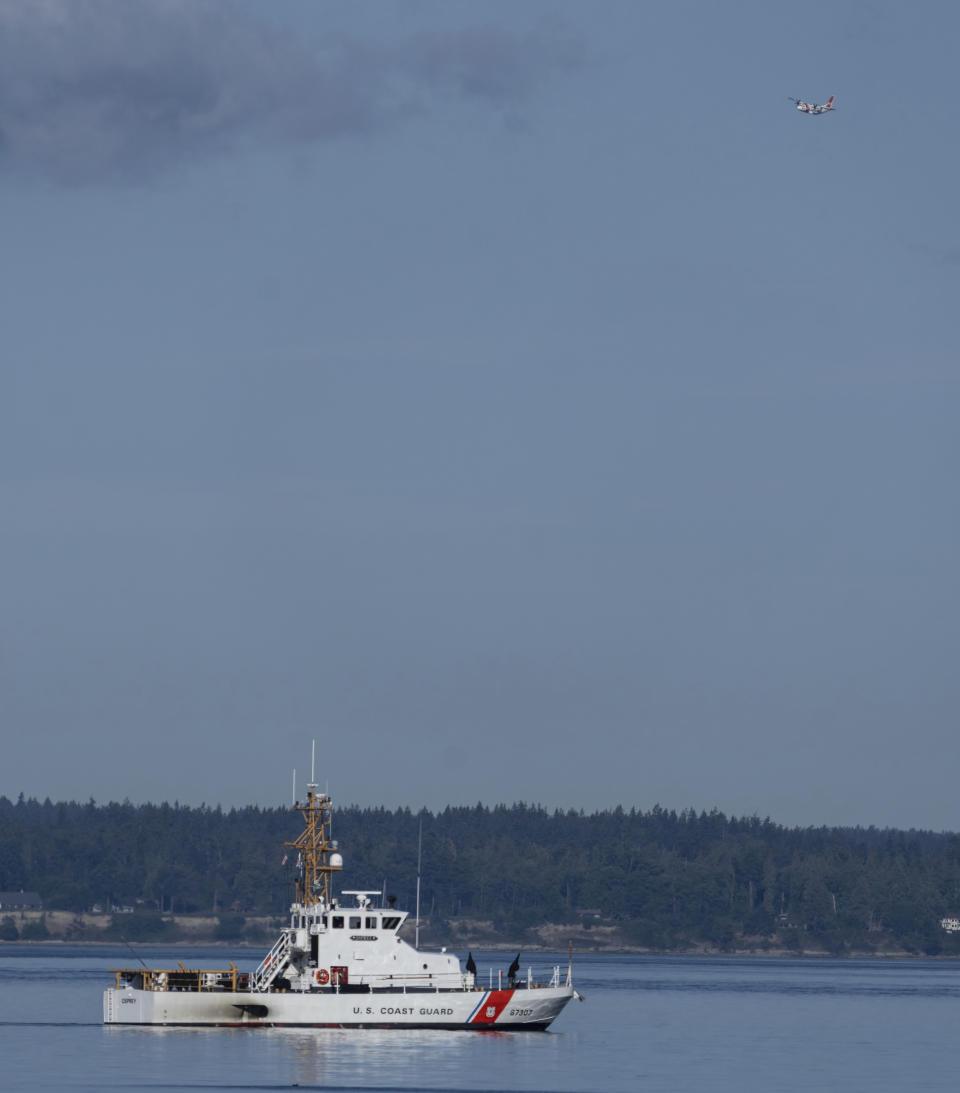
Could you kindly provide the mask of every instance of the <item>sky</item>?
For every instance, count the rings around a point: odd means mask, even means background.
[[[691,807],[787,823],[958,829],[960,625],[958,465],[960,232],[955,48],[960,10],[953,2],[582,2],[249,0],[0,0],[0,718],[0,795],[75,800],[283,805],[306,779],[317,740],[317,780],[341,804],[425,807],[523,802],[564,809]],[[836,94],[834,115],[805,117],[787,97],[824,102]]]

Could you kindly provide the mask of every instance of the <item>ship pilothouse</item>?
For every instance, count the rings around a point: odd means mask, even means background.
[[[331,991],[357,993],[392,989],[400,992],[470,989],[474,975],[461,973],[458,959],[445,953],[420,952],[397,935],[409,913],[392,908],[373,907],[373,898],[381,896],[379,891],[345,890],[340,895],[353,898],[353,906],[343,906],[338,898],[332,896],[332,875],[344,867],[337,842],[330,837],[332,805],[328,794],[318,793],[314,782],[307,786],[306,803],[293,806],[303,815],[304,829],[295,841],[284,844],[297,854],[297,876],[294,901],[290,910],[290,924],[250,978],[252,991],[285,990],[298,992]]]

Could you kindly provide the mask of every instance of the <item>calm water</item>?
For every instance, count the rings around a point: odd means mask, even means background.
[[[174,1030],[101,1027],[101,990],[112,980],[106,969],[132,963],[129,950],[76,946],[36,947],[0,945],[0,1086],[6,1090],[114,1090],[221,1089],[266,1090],[300,1088],[391,1090],[607,1091],[611,1093],[721,1091],[954,1091],[960,1084],[960,962],[790,960],[735,958],[576,956],[575,979],[587,1001],[570,1004],[548,1033],[398,1032],[317,1030]],[[224,950],[143,949],[148,963],[222,967],[230,955]],[[481,976],[489,965],[505,968],[515,953],[479,954]],[[537,955],[530,959],[536,974],[566,957]],[[236,964],[248,971],[261,955],[252,953]]]

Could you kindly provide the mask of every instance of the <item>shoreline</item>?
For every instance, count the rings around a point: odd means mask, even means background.
[[[463,919],[438,930],[421,919],[421,935],[424,951],[436,951],[444,947],[455,953],[471,951],[479,953],[516,949],[529,954],[566,952],[569,945],[582,955],[697,956],[715,958],[719,957],[906,960],[911,959],[938,960],[957,959],[960,953],[911,951],[878,933],[875,945],[865,948],[853,947],[830,951],[818,938],[798,929],[788,939],[779,933],[765,938],[754,934],[738,938],[726,947],[690,940],[675,948],[657,948],[631,943],[624,931],[614,924],[590,925],[546,923],[530,929],[526,936],[496,936],[489,920]],[[190,913],[150,915],[149,934],[141,920],[131,915],[128,920],[100,912],[73,912],[58,910],[32,910],[11,914],[21,936],[0,939],[0,945],[81,946],[131,946],[190,950],[200,948],[256,953],[268,951],[284,921],[280,915],[230,915],[238,920],[229,933],[215,934],[225,924],[219,915]],[[413,926],[409,919],[400,933],[412,944]]]
[[[904,950],[876,951],[854,951],[838,954],[822,949],[732,949],[699,948],[668,950],[659,950],[637,947],[591,947],[574,945],[574,955],[587,955],[679,957],[801,959],[858,960],[912,960],[933,961],[958,960],[956,955],[932,955],[911,953]],[[133,947],[144,950],[175,949],[215,949],[263,951],[263,945],[247,942],[180,940],[142,942],[125,942],[118,940],[49,938],[6,941],[0,940],[0,952],[6,947],[58,947],[67,946],[97,948]],[[464,944],[464,948],[475,953],[511,951],[515,949],[530,955],[564,952],[563,947],[555,948],[524,945],[515,941],[501,944]],[[424,946],[424,951],[437,951],[431,947]]]

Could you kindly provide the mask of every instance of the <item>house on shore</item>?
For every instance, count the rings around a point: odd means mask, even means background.
[[[0,892],[0,912],[7,912],[15,910],[26,911],[39,911],[43,909],[42,900],[38,892],[21,891],[17,892]]]

